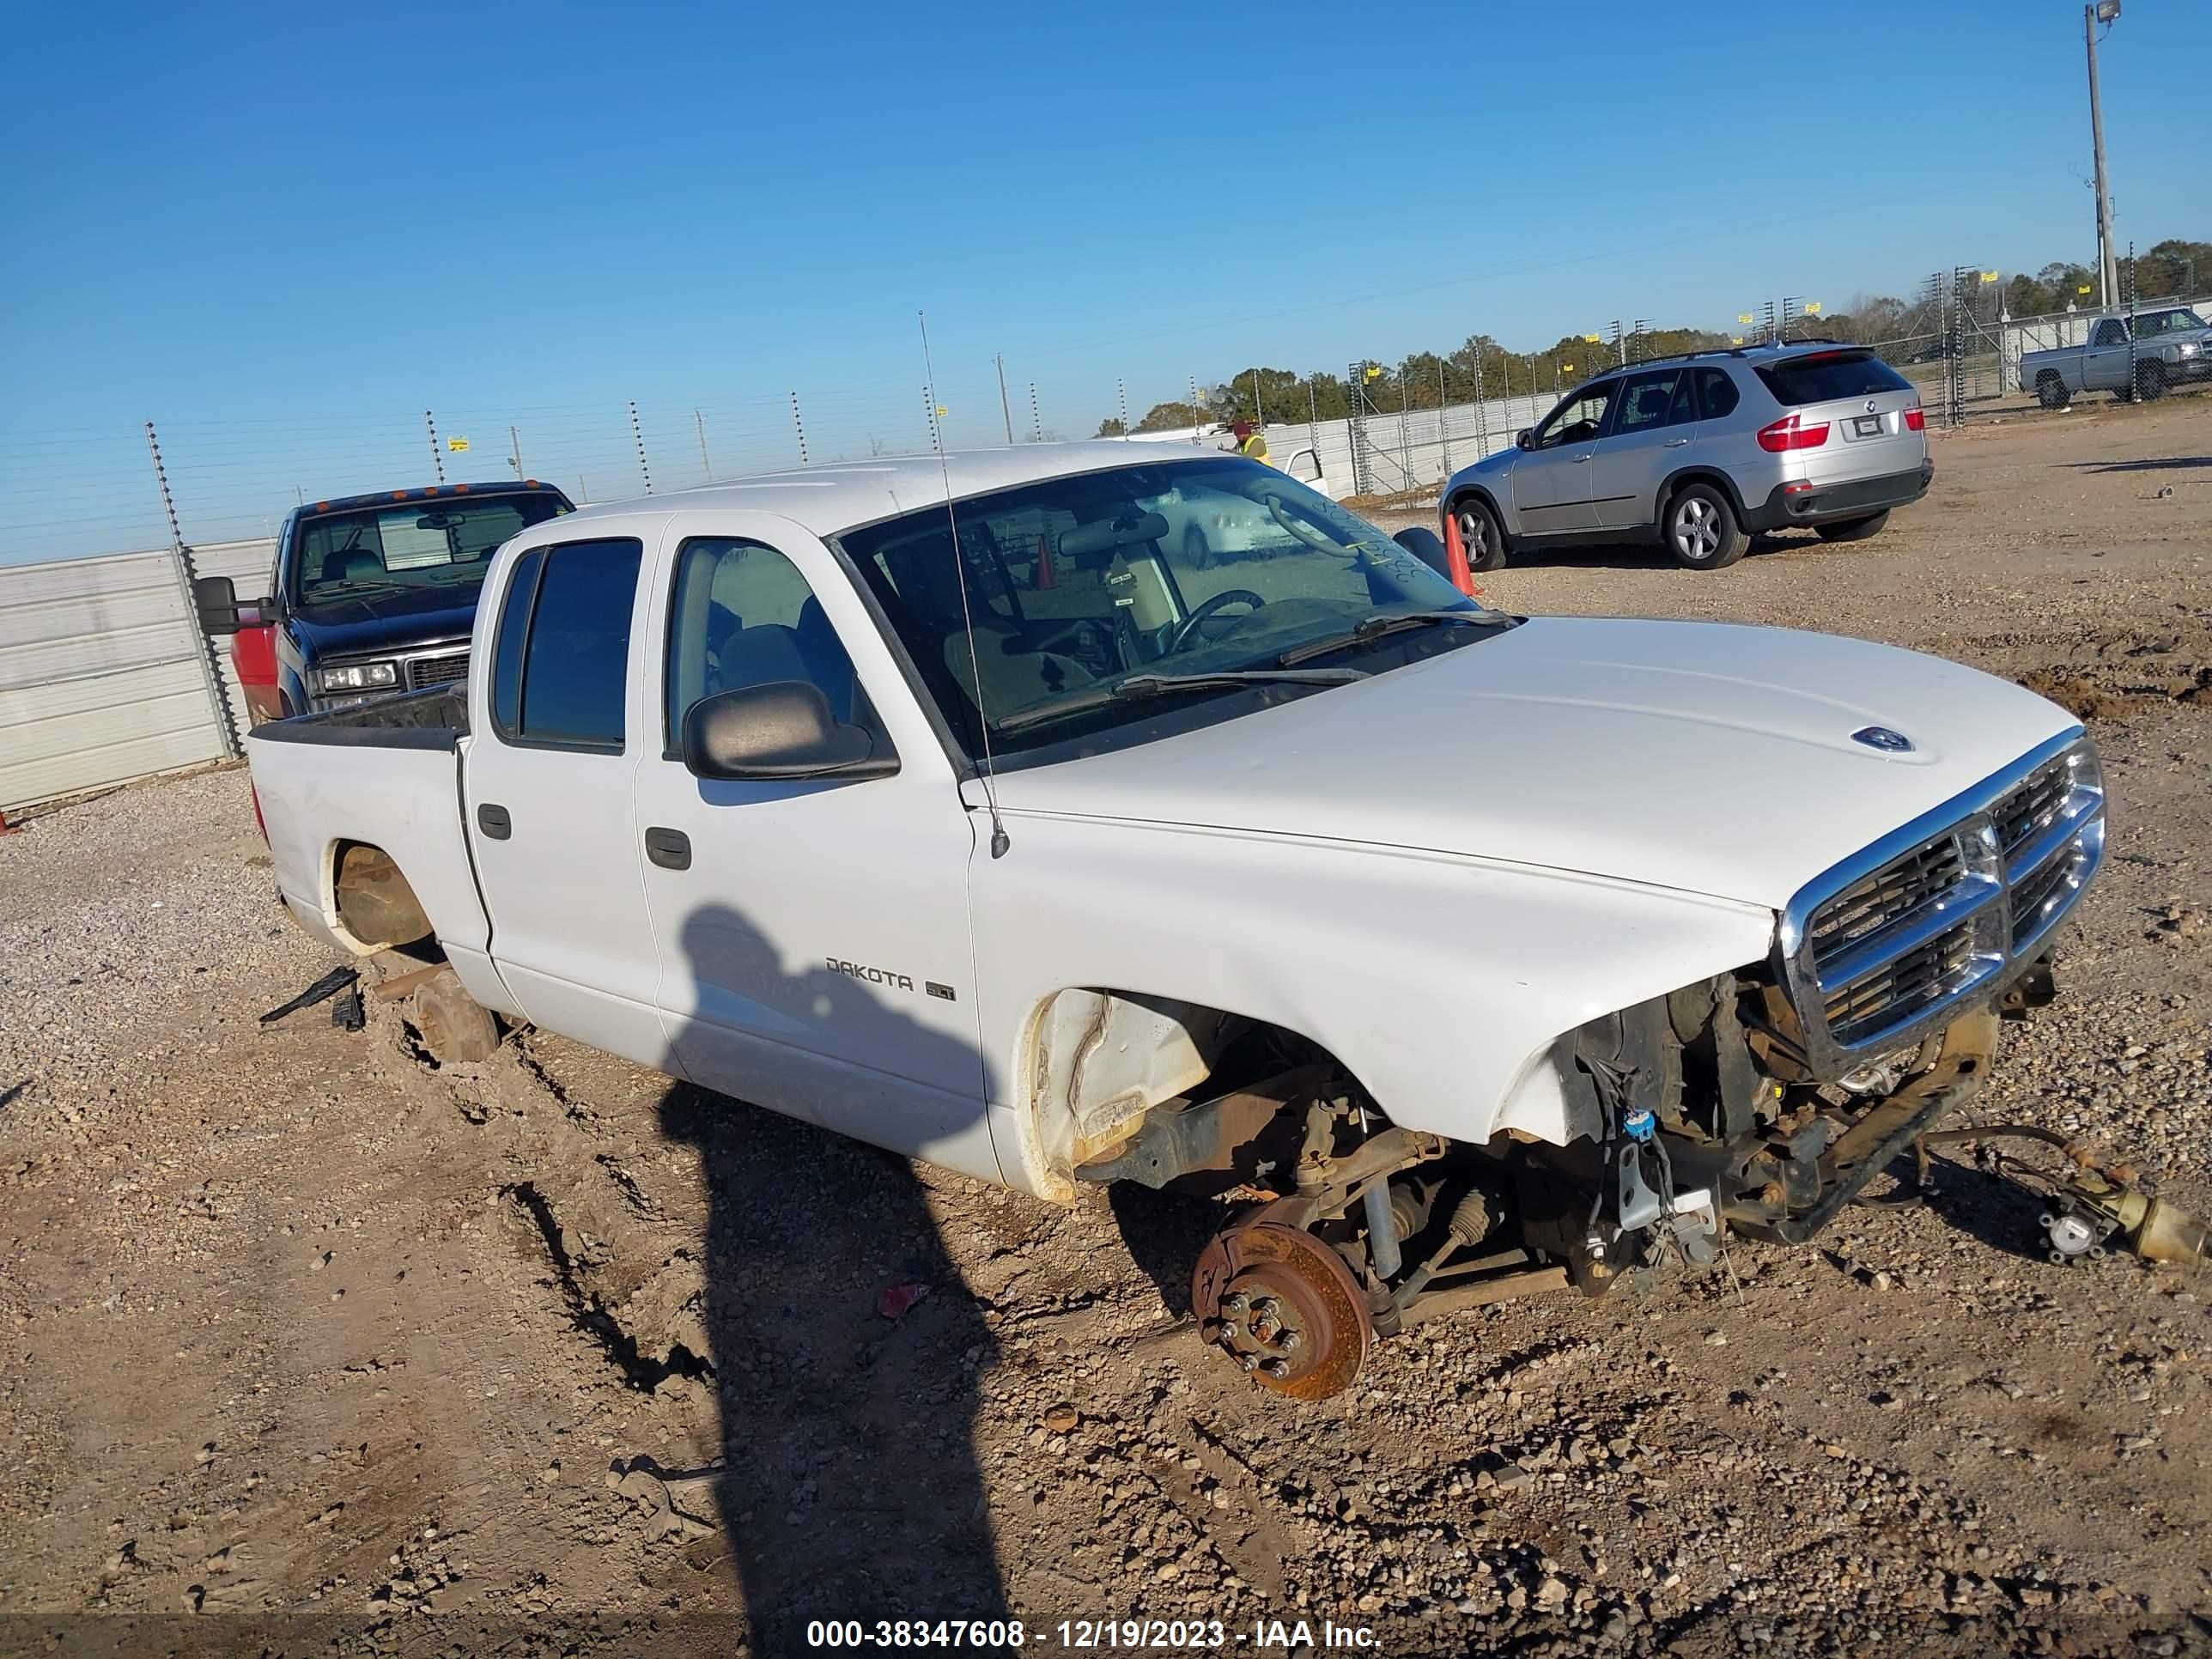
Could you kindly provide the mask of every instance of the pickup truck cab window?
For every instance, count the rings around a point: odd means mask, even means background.
[[[2145,313],[2136,319],[2136,329],[2138,338],[2146,338],[2163,333],[2188,332],[2204,329],[2208,325],[2191,309],[2179,308],[2161,312]]]
[[[2099,323],[2092,344],[2099,346],[2113,346],[2124,344],[2126,341],[2125,325],[2118,319],[2106,319]]]
[[[678,752],[684,714],[702,697],[739,688],[789,681],[808,682],[822,690],[836,720],[852,720],[857,682],[852,661],[805,577],[782,552],[757,542],[723,538],[693,538],[679,548],[672,586],[664,702],[665,752]]]
[[[1115,727],[1135,729],[1173,701],[1224,700],[1215,714],[1250,712],[1269,698],[1313,694],[1318,684],[1254,681],[1176,686],[1182,677],[1281,672],[1284,658],[1322,650],[1328,664],[1368,669],[1366,639],[1356,631],[1392,617],[1448,614],[1504,625],[1386,535],[1270,466],[1226,457],[1080,473],[957,502],[957,551],[945,507],[928,507],[845,533],[841,545],[873,593],[921,683],[972,759],[981,755],[983,722],[999,760]]]
[[[522,555],[503,603],[495,652],[494,713],[500,735],[510,743],[620,754],[624,747],[624,701],[632,615],[642,549],[637,539],[621,538],[560,544]]]

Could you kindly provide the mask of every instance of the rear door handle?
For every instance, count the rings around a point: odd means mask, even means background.
[[[1573,464],[1583,464],[1592,459],[1592,452],[1586,452],[1571,458]]]
[[[1665,441],[1664,447],[1683,447],[1692,442],[1692,439],[1686,437],[1679,437],[1674,439]]]
[[[646,830],[644,839],[645,847],[649,860],[659,866],[675,871],[688,870],[691,862],[691,849],[688,836],[680,830],[660,827],[652,827]]]
[[[487,803],[479,805],[476,814],[481,832],[489,839],[503,840],[509,838],[512,833],[512,818],[507,809],[501,805]]]

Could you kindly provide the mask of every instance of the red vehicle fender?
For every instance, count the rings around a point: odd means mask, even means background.
[[[251,724],[258,725],[284,717],[284,712],[279,685],[274,625],[242,626],[232,639],[232,656],[244,694]]]

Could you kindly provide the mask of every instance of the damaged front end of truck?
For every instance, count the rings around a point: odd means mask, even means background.
[[[1594,1297],[1651,1269],[1717,1262],[1729,1236],[1803,1244],[1974,1095],[1994,1060],[2003,1022],[2027,1017],[2057,994],[2051,940],[2104,857],[2104,786],[2093,749],[2077,732],[1808,883],[1778,916],[1771,956],[1586,1022],[1536,1058],[1572,1132],[1557,1142],[1509,1127],[1479,1143],[1401,1127],[1323,1051],[1176,1006],[1123,1006],[1123,1037],[1148,1020],[1196,1033],[1165,1099],[1097,1120],[1075,1164],[1080,1178],[1208,1191],[1248,1206],[1204,1250],[1193,1277],[1193,1310],[1205,1337],[1263,1385],[1296,1397],[1322,1398],[1350,1384],[1376,1339],[1442,1312],[1568,1287]],[[2083,1154],[2045,1196],[2055,1255],[2142,1238],[2202,1249],[2203,1230],[2131,1192],[2124,1170]],[[1107,998],[1088,1012],[1109,1032],[1116,1017]]]

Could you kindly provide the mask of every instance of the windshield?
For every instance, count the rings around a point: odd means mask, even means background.
[[[2146,337],[2160,333],[2190,331],[2203,329],[2206,325],[2203,319],[2191,310],[2185,308],[2143,315],[2138,321],[2138,336]]]
[[[457,607],[472,603],[496,548],[526,527],[543,522],[566,510],[560,498],[550,491],[471,498],[450,497],[344,512],[304,520],[295,528],[289,599],[304,611],[438,592]]]
[[[975,756],[985,716],[997,757],[1152,716],[1164,681],[1176,691],[1244,699],[1234,713],[1276,697],[1310,695],[1339,676],[1301,675],[1175,687],[1171,678],[1279,669],[1289,656],[1302,666],[1391,666],[1388,649],[1418,627],[1412,617],[1504,623],[1382,532],[1281,472],[1249,459],[1223,456],[1065,477],[957,503],[958,538],[975,636],[971,652],[945,509],[938,506],[848,533],[841,538],[948,720]],[[1443,626],[1426,633],[1474,635],[1483,629]]]

